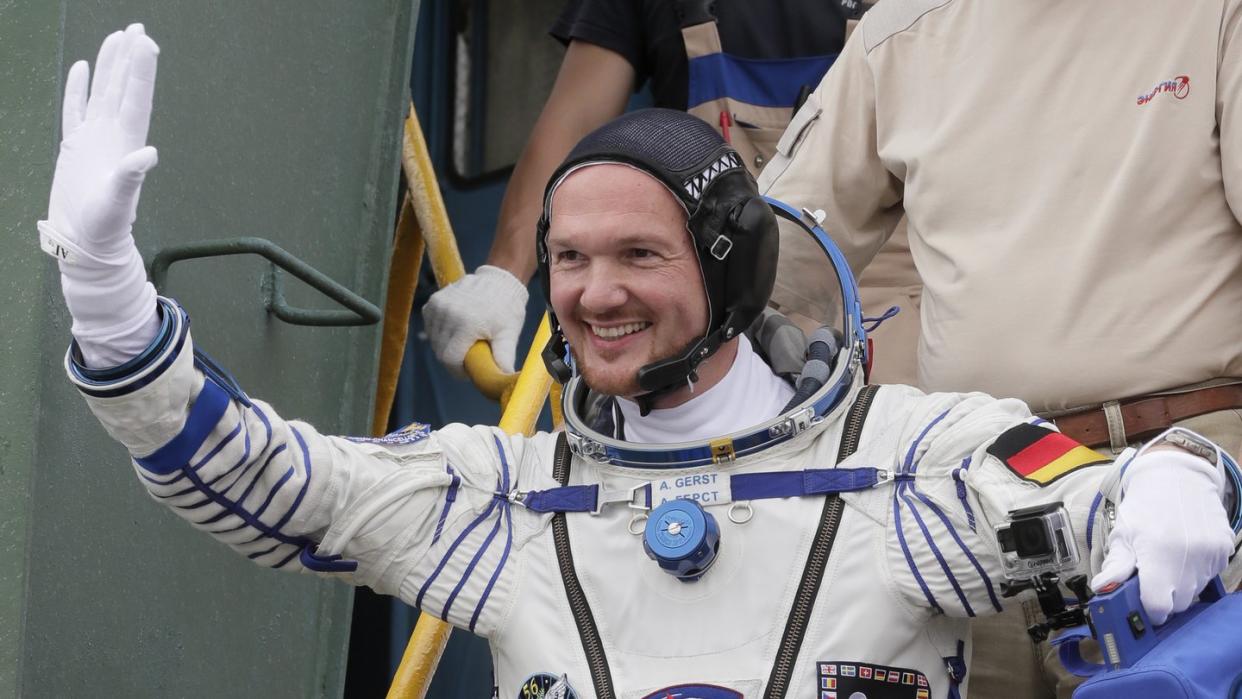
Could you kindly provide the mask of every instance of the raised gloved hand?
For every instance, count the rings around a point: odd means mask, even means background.
[[[423,309],[425,325],[435,355],[455,376],[465,376],[464,361],[467,351],[477,340],[490,340],[493,355],[500,369],[510,372],[514,370],[517,340],[523,325],[528,294],[524,284],[505,269],[484,264],[476,270],[432,295]]]
[[[159,49],[138,23],[107,37],[100,48],[88,94],[89,66],[84,60],[73,64],[67,76],[62,115],[62,140],[52,185],[47,220],[37,222],[41,247],[59,261],[64,299],[73,318],[72,330],[88,366],[102,369],[120,364],[144,350],[158,332],[158,315],[155,291],[149,282],[131,234],[144,175],[157,164],[157,149],[146,145]]]
[[[1117,508],[1115,525],[1108,539],[1108,553],[1091,585],[1097,591],[1111,583],[1125,582],[1137,569],[1142,603],[1154,624],[1164,623],[1171,614],[1185,610],[1211,578],[1223,570],[1233,549],[1233,534],[1221,498],[1225,484],[1220,469],[1203,458],[1174,448],[1160,448],[1143,452],[1130,462],[1122,481],[1122,498]]]

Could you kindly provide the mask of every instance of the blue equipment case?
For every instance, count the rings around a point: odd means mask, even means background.
[[[1073,693],[1074,699],[1242,699],[1242,592],[1227,595],[1219,578],[1213,580],[1191,607],[1158,627],[1152,625],[1141,605],[1137,578],[1133,578],[1114,590],[1092,597],[1088,610],[1094,634],[1085,626],[1072,629],[1052,642],[1059,647],[1061,660],[1072,673],[1091,677]],[[1102,665],[1084,661],[1078,651],[1078,642],[1094,635],[1106,662]]]

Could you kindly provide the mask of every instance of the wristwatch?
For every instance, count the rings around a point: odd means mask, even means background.
[[[1154,446],[1160,444],[1170,444],[1192,454],[1203,458],[1215,465],[1219,465],[1218,456],[1218,447],[1208,440],[1190,431],[1178,428],[1173,428],[1158,436],[1149,446]]]

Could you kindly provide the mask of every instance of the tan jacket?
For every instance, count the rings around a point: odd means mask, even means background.
[[[828,228],[856,269],[865,268],[904,213],[908,218],[911,251],[923,282],[919,384],[928,390],[975,390],[1024,398],[1037,410],[1060,409],[1242,375],[1242,232],[1232,207],[1242,204],[1242,130],[1232,130],[1242,91],[1242,55],[1237,0],[1068,1],[988,0],[884,0],[868,13],[817,91],[795,117],[759,183],[766,193],[799,206],[826,210]]]

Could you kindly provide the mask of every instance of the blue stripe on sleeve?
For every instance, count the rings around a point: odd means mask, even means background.
[[[502,509],[494,524],[492,529],[472,558],[444,604],[441,618],[448,619],[450,611],[455,600],[467,581],[472,575],[478,563],[490,546],[498,533],[504,517],[504,513]]]
[[[901,500],[895,493],[893,500],[894,523],[898,539],[908,566],[930,606],[936,611],[943,614],[943,609],[937,602],[923,578],[914,560],[904,535],[904,531],[901,521]]]
[[[286,524],[297,511],[309,489],[312,476],[312,463],[307,443],[296,427],[290,426],[289,428],[298,444],[302,454],[305,476],[302,488],[290,507],[273,527],[278,530]]]
[[[205,381],[203,386],[190,409],[181,432],[161,448],[149,456],[135,459],[138,464],[148,471],[160,475],[168,475],[185,466],[215,428],[230,404],[229,396],[224,390],[210,381]]]
[[[307,540],[286,535],[269,527],[235,502],[206,486],[195,472],[186,470],[187,477],[197,484],[202,492],[225,511],[224,514],[234,514],[251,526],[265,535],[283,543],[292,544],[299,547],[307,545]]]
[[[261,453],[266,450],[272,439],[273,435],[273,429],[270,420],[261,408],[256,404],[252,404],[250,407],[251,412],[255,414],[264,426],[265,430],[265,443],[258,451]]]
[[[903,492],[901,496],[904,502],[909,506],[910,512],[928,544],[940,566],[958,597],[967,615],[972,617],[976,616],[965,595],[946,560],[936,544],[928,528],[919,513],[914,502]]]
[[[902,468],[902,473],[908,474],[913,472],[917,469],[917,465],[913,461],[914,455],[918,447],[933,427],[934,427],[948,415],[950,410],[946,409],[923,429],[917,438],[910,446],[905,457]]]
[[[469,631],[474,632],[479,617],[501,572],[506,564],[512,547],[513,537],[512,508],[506,504],[503,514],[506,520],[507,529],[505,546],[499,563],[488,583],[472,615],[469,625]]]
[[[251,439],[248,429],[244,432],[243,453],[235,463],[227,469],[214,477],[206,483],[213,487],[220,481],[241,467],[249,462],[251,450]]]
[[[1004,611],[1002,606],[995,594],[992,582],[970,549],[966,546],[947,516],[932,500],[916,488],[912,488],[913,493],[934,512],[949,532],[956,543],[966,556],[983,581],[991,603],[997,612]]]
[[[274,569],[281,569],[295,558],[299,558],[302,552],[302,548],[296,548],[283,559],[271,567]]]
[[[263,551],[250,554],[246,557],[251,560],[255,560],[263,556],[270,554],[284,544],[278,542],[275,543],[269,548]]]
[[[282,443],[268,455],[259,468],[254,470],[252,480],[240,496],[234,499],[235,504],[243,504],[272,460],[285,450],[287,445]],[[220,492],[229,492],[257,462],[253,462],[247,466],[237,480],[228,487]],[[210,524],[218,521],[228,514],[222,512],[200,524]],[[186,510],[195,508],[182,508]]]
[[[457,496],[457,492],[460,484],[460,478],[454,471],[451,464],[446,464],[446,470],[452,479],[447,489],[445,497],[445,501],[437,522],[436,528],[431,542],[433,546],[437,543],[441,536],[448,515]]]
[[[457,549],[475,528],[489,517],[497,505],[497,499],[492,497],[487,508],[464,529],[453,542],[436,567],[420,589],[415,601],[414,606],[425,611],[422,603],[425,595]]]
[[[1095,520],[1099,506],[1102,504],[1105,495],[1101,492],[1097,492],[1089,508],[1085,535],[1088,553],[1091,553],[1093,546],[1093,535]]]
[[[191,466],[192,470],[197,470],[211,460],[241,432],[242,423],[239,419],[237,426],[203,457],[196,463]],[[191,486],[171,494],[153,494],[156,498],[165,499],[177,497],[198,491],[195,487]],[[183,474],[178,473],[175,477],[166,482],[161,482],[147,477],[148,481],[154,484],[166,486],[185,478]]]
[[[294,476],[296,469],[291,465],[278,481],[269,491],[267,496],[262,504],[254,513],[256,517],[261,517],[269,506],[280,489]]]
[[[473,632],[479,617],[488,599],[493,588],[506,564],[512,545],[513,532],[512,517],[512,508],[507,500],[503,504],[502,516],[506,521],[507,528],[505,546],[498,564],[483,592],[469,622],[469,630]],[[494,441],[502,463],[503,477],[502,492],[508,492],[510,482],[509,469],[503,446],[498,438],[493,435]]]

